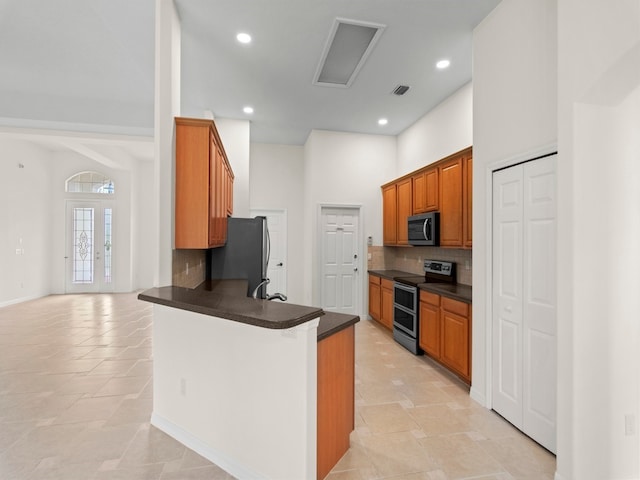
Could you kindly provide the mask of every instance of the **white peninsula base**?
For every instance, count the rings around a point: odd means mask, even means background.
[[[162,305],[155,304],[153,314],[154,405],[151,423],[239,479],[261,479],[296,480],[316,478],[317,414],[317,319],[286,329],[269,329]]]

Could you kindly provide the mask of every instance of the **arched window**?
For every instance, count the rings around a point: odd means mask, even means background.
[[[85,171],[76,174],[66,180],[65,188],[65,192],[80,193],[114,194],[115,190],[113,180],[101,173],[89,171]]]

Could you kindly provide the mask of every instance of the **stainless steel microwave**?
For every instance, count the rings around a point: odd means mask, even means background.
[[[439,246],[439,212],[430,212],[408,217],[408,242],[410,245],[421,246]]]

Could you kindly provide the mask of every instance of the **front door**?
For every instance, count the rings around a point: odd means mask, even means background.
[[[322,308],[326,310],[340,313],[357,314],[357,304],[358,266],[360,261],[358,254],[358,233],[359,208],[323,207],[321,211],[321,279],[321,290]]]
[[[67,253],[65,257],[66,263],[66,293],[113,292],[113,270],[114,256],[112,229],[113,219],[113,207],[111,201],[67,201]]]

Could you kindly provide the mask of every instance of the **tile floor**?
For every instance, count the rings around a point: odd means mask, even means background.
[[[230,475],[150,425],[152,393],[151,305],[138,301],[135,294],[52,296],[0,309],[0,479],[117,480],[231,479]],[[553,479],[556,458],[489,411],[471,401],[464,386],[427,358],[413,356],[398,346],[384,329],[373,322],[361,321],[356,327],[356,429],[352,435],[352,448],[332,471],[327,480],[368,479],[424,480],[467,479],[502,480],[520,479]]]

